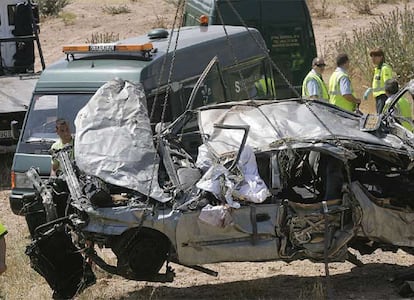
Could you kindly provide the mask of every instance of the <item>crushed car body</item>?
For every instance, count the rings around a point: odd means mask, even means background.
[[[34,239],[27,251],[34,268],[45,277],[57,295],[70,297],[95,281],[88,261],[92,260],[106,271],[129,279],[164,282],[172,281],[175,274],[168,262],[184,265],[212,275],[217,273],[200,265],[221,262],[310,259],[315,262],[352,260],[349,246],[367,255],[379,248],[388,250],[402,248],[408,252],[414,245],[414,229],[411,225],[414,215],[411,193],[414,188],[414,146],[412,133],[397,123],[391,114],[383,116],[371,115],[361,117],[324,102],[299,99],[264,101],[246,101],[222,103],[187,111],[171,124],[158,124],[157,134],[153,137],[142,86],[118,79],[105,83],[76,117],[75,161],[70,159],[70,147],[53,154],[61,162],[62,174],[42,183],[34,169],[28,171],[43,203],[48,222],[36,229]],[[110,248],[117,258],[117,265],[110,265],[96,254],[94,246]],[[192,157],[182,143],[186,139],[199,140],[198,157]],[[61,241],[62,249],[46,250],[55,239]],[[57,279],[54,272],[68,275]],[[64,263],[66,256],[70,256],[70,266]],[[166,261],[166,273],[159,273]]]

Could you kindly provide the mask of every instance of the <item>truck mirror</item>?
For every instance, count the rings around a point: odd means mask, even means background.
[[[10,124],[11,128],[11,132],[12,138],[16,140],[18,139],[20,134],[18,126],[19,122],[15,120],[12,120]]]

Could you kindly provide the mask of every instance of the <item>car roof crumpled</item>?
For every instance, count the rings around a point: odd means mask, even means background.
[[[213,124],[236,126],[250,126],[246,144],[259,151],[280,150],[288,148],[323,148],[327,151],[334,152],[344,159],[350,154],[346,147],[341,146],[347,143],[359,142],[370,147],[375,147],[385,149],[405,150],[414,151],[403,141],[389,134],[381,136],[360,130],[360,117],[354,113],[349,113],[327,103],[316,101],[304,101],[299,99],[295,100],[273,101],[249,101],[226,103],[210,107],[204,107],[199,110],[199,126],[203,136],[207,137],[205,141],[216,156],[221,156],[238,150],[243,137],[243,130],[217,128]]]

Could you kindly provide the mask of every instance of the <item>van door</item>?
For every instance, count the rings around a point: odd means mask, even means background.
[[[272,0],[262,0],[261,3],[262,8],[261,13],[261,32],[269,48],[272,59],[280,69],[284,75],[300,94],[302,82],[304,78],[311,68],[311,61],[317,55],[312,24],[308,9],[305,1],[301,0],[276,1]],[[278,98],[284,98],[296,96],[290,89],[288,85],[279,73],[274,71]]]

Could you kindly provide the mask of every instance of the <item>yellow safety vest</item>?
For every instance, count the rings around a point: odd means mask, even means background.
[[[399,121],[400,121],[401,125],[410,131],[413,131],[412,118],[412,105],[410,101],[406,98],[405,97],[401,97],[396,104],[394,108],[393,116]],[[388,110],[392,100],[387,100],[386,104],[384,106],[383,113],[384,113]]]
[[[356,107],[356,103],[349,101],[345,98],[342,95],[340,89],[340,79],[343,77],[347,77],[349,80],[349,75],[344,72],[340,70],[335,70],[333,74],[331,76],[329,82],[329,94],[330,96],[329,101],[330,103],[342,108],[342,109],[347,110],[352,112],[355,111]],[[353,95],[353,90],[351,85],[351,92]]]
[[[391,66],[383,62],[380,66],[375,68],[374,71],[373,82],[372,80],[373,96],[377,97],[382,94],[385,94],[385,88],[384,90],[385,82],[385,81],[392,78],[392,70]]]
[[[1,237],[7,233],[7,229],[0,223],[0,237]]]
[[[257,95],[260,96],[273,96],[274,98],[276,97],[276,93],[274,81],[270,78],[267,78],[267,85],[266,83],[266,79],[264,78],[261,79],[255,82],[255,84],[257,91]],[[268,92],[268,87],[270,88]]]
[[[322,95],[315,95],[325,100],[329,101],[329,96],[328,91],[325,84],[322,80],[320,76],[314,72],[310,71],[305,78],[302,85],[302,97],[310,97],[307,85],[310,80],[315,80],[317,83],[319,87],[319,91]]]
[[[59,139],[59,140],[52,144],[51,149],[55,151],[63,149],[66,144],[63,144],[60,138]],[[74,160],[74,148],[73,150],[74,144],[74,138],[72,138],[71,142],[68,143],[72,146],[72,149],[69,154],[70,159]],[[62,169],[61,168],[59,161],[57,159],[53,159],[52,157],[52,164],[56,164],[59,166],[58,169]]]

